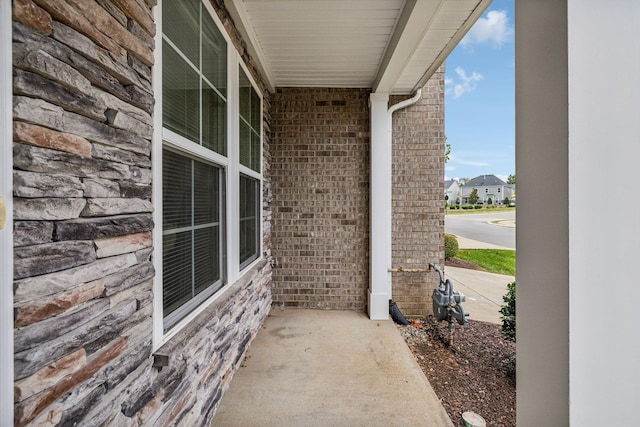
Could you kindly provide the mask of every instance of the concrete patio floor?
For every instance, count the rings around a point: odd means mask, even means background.
[[[301,310],[286,310],[274,308],[249,349],[248,356],[234,377],[212,422],[213,426],[422,426],[454,426],[392,321],[372,321],[363,313],[347,311]]]

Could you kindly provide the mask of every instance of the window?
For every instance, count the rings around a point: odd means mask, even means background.
[[[222,204],[220,190],[221,172],[219,168],[168,150],[163,150],[163,313],[167,326],[172,325],[221,286],[221,245],[220,208]]]
[[[153,164],[162,163],[162,176],[153,176],[161,189],[155,200],[162,205],[162,215],[157,214],[154,238],[163,240],[153,255],[162,262],[154,289],[163,296],[154,302],[154,346],[160,345],[201,310],[204,304],[228,283],[233,282],[260,257],[261,237],[262,151],[262,100],[240,62],[240,54],[227,48],[232,45],[221,31],[222,27],[209,3],[201,0],[163,1],[162,8],[162,32],[157,39],[157,45],[162,45],[162,65],[161,69],[162,99],[156,117],[162,119],[162,142],[158,137]]]
[[[227,67],[226,42],[200,0],[163,2],[163,16],[172,18],[165,20],[163,27],[163,98],[162,102],[163,114],[163,126],[179,135],[222,155],[226,155],[226,93]]]
[[[260,191],[260,182],[255,176],[255,172],[259,173],[261,165],[261,100],[241,67],[239,67],[239,122],[240,164],[248,169],[240,177],[239,201],[240,205],[240,267],[243,268],[258,257],[259,251],[259,239],[260,225],[259,221]]]
[[[224,230],[223,217],[224,208],[225,168],[219,164],[226,154],[227,78],[227,43],[200,0],[162,2],[164,21],[162,39],[163,58],[162,65],[162,117],[165,133],[162,156],[162,208],[162,259],[163,329],[168,330],[223,285]]]
[[[260,150],[261,144],[261,135],[260,131],[261,127],[261,101],[257,93],[253,88],[248,78],[241,67],[239,73],[240,77],[239,81],[240,85],[239,93],[240,115],[240,163],[245,166],[257,172],[260,172],[260,164],[261,154]]]
[[[258,257],[259,247],[259,241],[258,236],[260,228],[258,206],[259,208],[259,181],[241,174],[240,181],[240,195],[239,199],[240,203],[240,267],[243,268]]]

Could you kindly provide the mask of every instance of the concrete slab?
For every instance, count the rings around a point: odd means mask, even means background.
[[[452,267],[444,267],[445,278],[449,278],[453,284],[454,290],[464,293],[466,297],[466,301],[462,305],[465,311],[471,314],[468,319],[483,321],[497,324],[501,324],[501,316],[499,310],[504,303],[502,297],[507,293],[507,284],[516,280],[513,276],[497,274],[474,270]]]
[[[392,321],[371,321],[365,314],[351,311],[289,310],[274,308],[250,348],[244,366],[236,373],[213,421],[212,426],[404,426],[454,426]]]

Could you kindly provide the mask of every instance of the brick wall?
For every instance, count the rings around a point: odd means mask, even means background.
[[[227,385],[270,307],[271,267],[265,260],[228,288],[224,294],[156,353],[168,357],[168,366],[155,367],[152,351],[152,312],[154,267],[152,261],[151,144],[154,95],[151,85],[155,26],[150,12],[156,1],[91,0],[81,1],[13,0],[14,124],[14,267],[15,425],[208,425]],[[269,97],[265,99],[264,255],[270,256]],[[237,47],[242,44],[220,1],[214,5]]]
[[[272,132],[272,167],[273,213],[272,230],[273,252],[278,267],[274,269],[273,302],[288,307],[364,310],[366,306],[368,283],[369,128],[368,90],[340,89],[283,88],[273,95]]]
[[[396,112],[393,118],[393,211],[392,239],[393,243],[392,262],[394,267],[421,269],[432,263],[443,265],[444,259],[444,108],[444,64],[427,83],[423,89],[422,98],[414,105]],[[431,313],[431,293],[438,284],[438,275],[433,273],[393,273],[393,298],[405,316],[421,316]],[[399,101],[395,96],[389,104]]]

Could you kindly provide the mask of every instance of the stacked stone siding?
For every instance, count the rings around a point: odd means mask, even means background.
[[[369,91],[357,89],[282,88],[273,97],[272,129],[273,133],[272,154],[273,219],[272,224],[273,253],[275,260],[273,295],[274,303],[289,307],[364,310],[366,306],[368,283],[369,207]]]
[[[424,86],[422,97],[416,104],[396,112],[393,118],[393,223],[392,227],[393,253],[393,266],[414,269],[425,269],[430,262],[443,264],[444,260],[444,124],[444,66],[442,66]],[[431,312],[431,293],[438,284],[437,273],[405,273],[393,273],[393,298],[406,316],[423,316]],[[399,101],[394,97],[389,104]]]
[[[13,0],[14,277],[15,425],[208,425],[222,395],[270,307],[271,268],[266,259],[226,289],[219,299],[154,353],[152,348],[153,278],[152,164],[151,160],[154,96],[151,83],[155,28],[151,11],[156,0]],[[264,255],[270,257],[269,98],[265,99]],[[243,45],[230,20],[222,20],[237,46]],[[227,16],[220,1],[212,4],[221,17]]]

